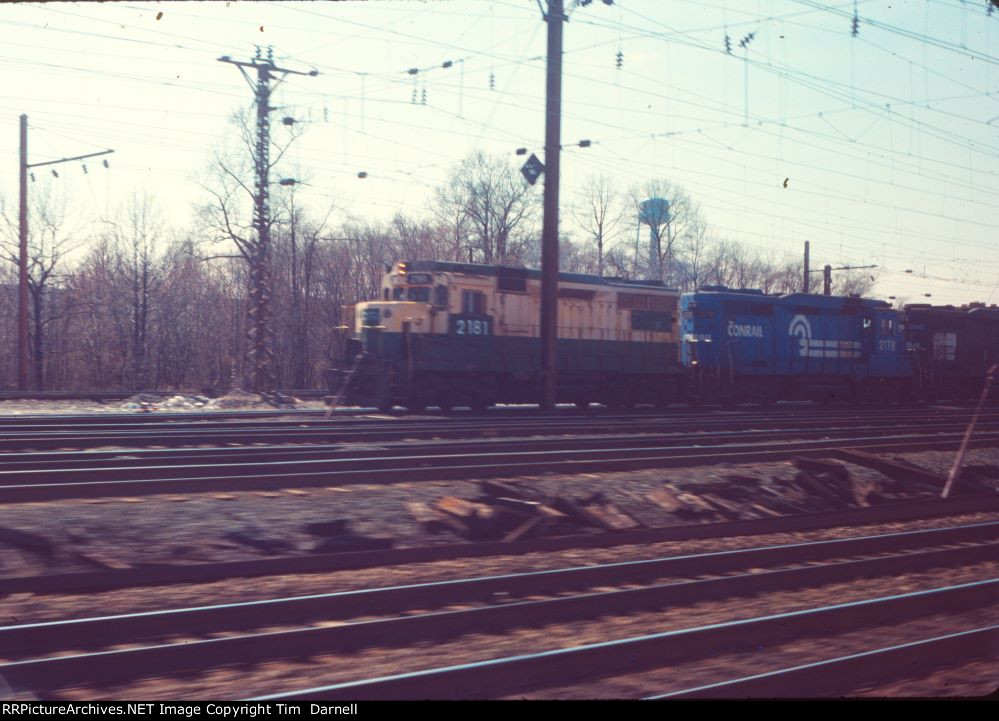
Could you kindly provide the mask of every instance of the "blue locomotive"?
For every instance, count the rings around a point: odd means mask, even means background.
[[[885,302],[862,298],[793,294],[780,296],[766,295],[761,291],[710,286],[681,297],[681,363],[689,372],[690,396],[696,400],[766,403],[776,399],[849,400],[873,400],[881,402],[908,399],[913,391],[913,374],[900,313]]]

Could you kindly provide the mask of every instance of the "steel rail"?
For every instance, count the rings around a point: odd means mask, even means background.
[[[573,535],[508,542],[455,543],[366,551],[280,557],[225,562],[169,565],[153,564],[133,568],[8,577],[0,585],[0,594],[26,593],[39,594],[98,592],[127,588],[211,582],[229,578],[328,572],[459,559],[517,555],[587,548],[606,548],[664,542],[807,531],[846,526],[907,521],[999,510],[998,495],[902,502],[884,506],[806,513],[770,518],[683,525],[592,535]]]
[[[15,625],[0,627],[0,646],[5,654],[50,652],[64,647],[68,638],[76,644],[99,643],[108,646],[169,634],[241,629],[268,624],[301,624],[319,619],[344,619],[363,615],[400,613],[412,607],[431,608],[508,597],[555,593],[613,584],[644,583],[667,577],[719,574],[790,563],[823,562],[858,554],[889,553],[952,544],[980,543],[999,539],[999,521],[951,527],[674,556],[604,564],[515,573],[271,599]],[[884,572],[885,558],[851,561],[849,566],[794,571],[789,577],[794,584],[839,572],[839,579]],[[945,550],[892,559],[892,570],[908,565],[917,568],[963,556],[964,551]],[[741,582],[725,580],[719,590],[733,595],[745,592],[755,576],[740,576]],[[688,587],[659,586],[675,592],[669,602],[676,603],[678,589],[692,590],[697,598],[710,583],[698,581]],[[758,574],[764,589],[781,576]],[[999,546],[994,543],[972,552],[986,557]]]
[[[912,678],[939,668],[980,659],[995,659],[999,645],[999,624],[996,624],[869,650],[744,677],[687,688],[646,697],[650,700],[673,698],[801,698],[845,695],[861,684],[884,682],[893,678]]]
[[[665,434],[624,434],[611,437],[586,437],[530,438],[526,439],[490,438],[471,441],[435,441],[428,444],[383,444],[376,448],[356,448],[342,445],[310,446],[278,446],[230,448],[154,450],[134,459],[131,452],[105,452],[94,458],[83,452],[58,454],[57,460],[49,460],[47,454],[0,454],[0,486],[24,474],[27,478],[46,476],[60,483],[75,479],[89,480],[97,470],[103,480],[153,478],[167,471],[189,475],[220,473],[224,475],[239,475],[259,465],[279,463],[283,465],[305,464],[305,470],[340,459],[369,459],[435,456],[461,454],[470,455],[583,450],[591,451],[597,439],[601,451],[675,447],[679,444],[707,446],[780,440],[832,439],[844,434],[851,439],[862,433],[867,438],[895,436],[907,431],[922,431],[923,427],[898,424],[888,427],[866,426],[828,427],[816,431],[802,428]],[[934,434],[964,432],[966,424],[935,426]],[[998,421],[979,424],[979,431],[999,431]]]
[[[765,592],[799,589],[809,586],[995,558],[999,543],[918,551],[893,556],[830,562],[820,566],[804,566],[647,586],[493,605],[454,611],[439,611],[327,626],[311,627],[169,643],[125,649],[21,660],[0,664],[0,675],[11,685],[41,693],[70,685],[126,680],[213,667],[324,653],[346,652],[389,642],[395,647],[424,640],[452,638],[469,633],[501,632],[513,627],[532,626],[686,605],[694,602]],[[994,603],[999,594],[999,578],[984,583],[950,587],[946,610],[951,611]],[[792,628],[800,633],[826,633],[838,618],[825,618],[813,628],[804,628],[793,620],[808,610],[767,617],[782,619],[768,641]],[[893,611],[892,620],[897,623],[899,614],[917,617],[942,610],[932,599],[914,607],[911,603]],[[864,602],[841,605],[856,609],[849,628],[871,622],[863,615]],[[712,626],[738,626],[739,621]],[[703,647],[690,651],[694,655],[705,652]],[[899,598],[928,593],[895,596]]]
[[[33,477],[58,477],[59,471],[17,472],[8,480],[0,481],[0,503],[7,503],[76,498],[150,495],[155,494],[258,490],[358,484],[388,484],[401,482],[452,480],[561,473],[571,474],[716,464],[720,462],[740,463],[780,461],[795,456],[822,456],[837,448],[863,449],[872,452],[899,452],[952,448],[960,433],[870,438],[840,438],[816,441],[786,441],[767,444],[733,444],[708,450],[702,446],[686,446],[603,450],[587,449],[471,455],[450,454],[308,461],[296,463],[251,464],[251,470],[269,469],[275,472],[125,480],[70,479],[64,482],[30,482]],[[977,447],[999,443],[999,433],[980,433],[971,443]],[[318,468],[322,470],[292,470],[291,465],[303,468]]]
[[[756,617],[572,647],[499,658],[260,696],[251,700],[308,699],[415,699],[422,698],[457,699],[498,697],[520,691],[659,667],[736,650],[754,651],[764,658],[770,649],[792,639],[832,634],[884,624],[896,626],[901,618],[914,618],[941,612],[953,612],[994,603],[999,593],[999,579],[989,579],[970,583]]]
[[[0,432],[0,448],[6,449],[5,457],[28,449],[94,448],[104,446],[184,446],[225,443],[244,446],[253,443],[282,441],[286,443],[377,442],[397,440],[513,437],[539,435],[544,436],[573,434],[612,435],[627,432],[689,432],[692,426],[701,431],[766,427],[781,423],[793,422],[797,428],[818,430],[838,424],[872,424],[884,420],[886,425],[906,422],[911,426],[933,426],[966,423],[966,416],[908,418],[897,416],[862,418],[850,416],[806,419],[796,415],[780,418],[738,417],[699,419],[695,422],[650,417],[645,419],[619,419],[606,417],[602,420],[560,420],[557,425],[547,421],[517,419],[508,421],[460,422],[450,419],[443,423],[412,423],[405,421],[364,420],[325,422],[321,420],[286,420],[263,423],[243,421],[151,424],[99,431],[93,425],[84,430],[76,429],[46,430],[42,427]],[[984,422],[993,423],[999,419],[998,414],[984,418]]]

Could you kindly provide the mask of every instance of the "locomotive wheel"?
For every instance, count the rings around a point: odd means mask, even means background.
[[[470,409],[475,412],[483,412],[487,410],[491,403],[482,391],[470,385],[465,390],[465,395],[467,404]]]
[[[443,413],[450,413],[453,409],[455,405],[455,400],[454,395],[450,388],[444,387],[438,390],[435,396],[435,403]]]
[[[659,388],[655,394],[653,404],[656,409],[665,409],[670,405],[675,394],[670,386],[664,386]]]
[[[615,385],[611,390],[610,401],[608,405],[611,408],[629,410],[634,408],[636,404],[636,393],[634,388],[631,383],[626,380]]]

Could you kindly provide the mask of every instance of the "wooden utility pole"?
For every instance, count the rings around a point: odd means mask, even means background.
[[[29,363],[28,340],[28,262],[27,239],[28,234],[27,199],[27,115],[23,113],[20,117],[20,151],[19,174],[20,197],[19,204],[19,282],[18,305],[18,390],[25,391],[28,387],[28,367]]]
[[[108,150],[33,164],[28,164],[27,145],[28,116],[24,113],[20,117],[19,188],[19,243],[18,326],[18,389],[23,391],[28,389],[28,368],[30,363],[28,343],[29,328],[28,317],[29,296],[28,247],[28,216],[27,181],[29,168],[51,165],[110,154],[113,150]],[[42,357],[36,353],[36,358]]]
[[[541,408],[547,410],[554,409],[556,402],[557,374],[556,370],[559,254],[558,228],[561,95],[562,46],[564,13],[562,0],[548,0],[548,9],[545,19],[547,23],[547,58],[544,195],[543,202],[541,310],[540,329],[542,352],[541,365],[542,399]]]
[[[823,295],[831,295],[832,277],[832,271],[848,270],[869,269],[877,268],[877,265],[854,266],[843,266],[834,268],[830,265],[825,265],[821,271],[817,270],[808,271],[808,244],[806,241],[805,272],[806,270],[805,281],[805,292],[808,293],[808,274],[822,272],[823,274]]]
[[[803,279],[804,285],[803,290],[804,294],[809,294],[810,290],[810,279],[809,262],[810,242],[805,240],[804,249],[804,272]]]

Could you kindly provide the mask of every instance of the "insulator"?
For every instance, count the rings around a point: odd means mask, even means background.
[[[426,105],[427,101],[427,93],[426,88],[423,88],[421,92],[421,104]]]
[[[495,88],[495,74],[491,71],[489,78],[489,86],[490,90],[494,90]]]
[[[109,168],[109,164],[107,159],[104,159],[102,162],[104,167],[107,168]]]
[[[88,174],[87,164],[82,164],[82,169],[84,174]]]
[[[730,55],[732,51],[731,43],[731,39],[730,35],[726,34],[724,40],[725,52]]]
[[[54,169],[51,170],[53,176],[56,178],[59,178],[59,176],[56,170]]]
[[[34,173],[29,173],[31,181],[36,183],[36,179]]]
[[[621,69],[623,65],[623,52],[619,49],[616,55],[616,68]]]

